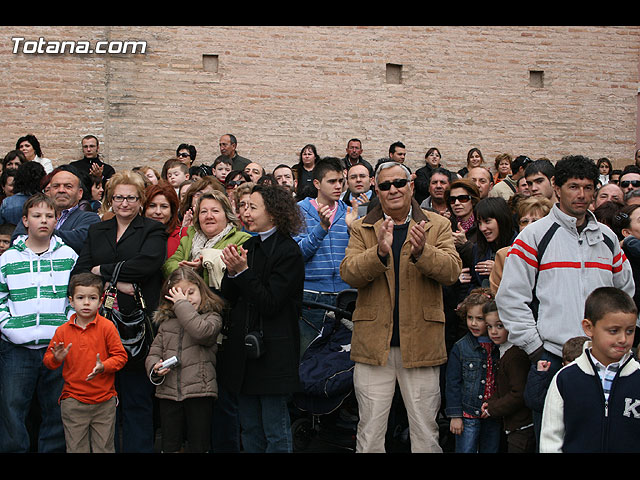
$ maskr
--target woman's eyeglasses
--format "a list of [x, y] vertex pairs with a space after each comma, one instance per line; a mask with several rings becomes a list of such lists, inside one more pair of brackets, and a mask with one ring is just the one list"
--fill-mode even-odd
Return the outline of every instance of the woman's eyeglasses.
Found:
[[457, 200], [461, 203], [466, 203], [470, 201], [472, 196], [468, 195], [459, 195], [457, 196], [450, 196], [449, 199], [449, 204], [454, 204]]
[[133, 203], [138, 201], [140, 197], [131, 195], [127, 196], [119, 195], [113, 195], [112, 197], [112, 201], [116, 203], [121, 203], [126, 200], [129, 203]]
[[383, 182], [379, 184], [378, 185], [379, 190], [383, 191], [387, 191], [390, 190], [391, 186], [394, 186], [397, 190], [406, 186], [408, 182], [408, 179], [404, 178], [406, 179], [395, 179], [397, 180]]
[[227, 183], [226, 184], [227, 187], [233, 187], [238, 186], [244, 183], [247, 183], [243, 180], [238, 180], [234, 181], [231, 181]]

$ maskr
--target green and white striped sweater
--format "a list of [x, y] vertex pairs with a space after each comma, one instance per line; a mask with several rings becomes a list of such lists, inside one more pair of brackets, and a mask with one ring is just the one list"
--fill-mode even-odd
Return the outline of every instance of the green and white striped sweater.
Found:
[[12, 343], [30, 348], [45, 348], [49, 343], [57, 327], [66, 322], [74, 312], [68, 300], [67, 291], [70, 275], [77, 259], [77, 254], [72, 248], [63, 243], [59, 237], [53, 235], [48, 251], [40, 255], [36, 254], [25, 245], [26, 236], [20, 236], [14, 243], [0, 258], [0, 331], [2, 339]]

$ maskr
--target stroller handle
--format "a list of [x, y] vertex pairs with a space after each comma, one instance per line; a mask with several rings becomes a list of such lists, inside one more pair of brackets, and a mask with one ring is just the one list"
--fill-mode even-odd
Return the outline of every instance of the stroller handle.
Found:
[[352, 316], [352, 311], [345, 310], [335, 306], [322, 303], [304, 300], [303, 302], [303, 306], [318, 309], [322, 309], [326, 310], [331, 311], [345, 318], [350, 320]]

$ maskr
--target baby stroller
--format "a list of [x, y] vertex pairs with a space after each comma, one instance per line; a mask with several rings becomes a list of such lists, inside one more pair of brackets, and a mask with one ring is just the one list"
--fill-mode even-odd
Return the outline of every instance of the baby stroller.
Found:
[[354, 363], [350, 358], [351, 334], [352, 329], [351, 316], [355, 307], [357, 290], [349, 289], [338, 293], [335, 306], [313, 302], [303, 302], [304, 307], [324, 309], [326, 313], [320, 333], [309, 345], [301, 359], [299, 368], [302, 392], [294, 394], [291, 411], [292, 422], [291, 424], [295, 452], [306, 451], [314, 438], [339, 449], [355, 450], [355, 444], [357, 421], [357, 404], [353, 390], [353, 375]]

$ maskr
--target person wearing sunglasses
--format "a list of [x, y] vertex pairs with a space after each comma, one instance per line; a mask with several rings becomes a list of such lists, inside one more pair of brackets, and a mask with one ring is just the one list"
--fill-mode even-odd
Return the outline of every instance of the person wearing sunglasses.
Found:
[[189, 167], [192, 165], [195, 160], [197, 155], [197, 151], [195, 146], [183, 143], [177, 147], [176, 152], [176, 158]]
[[630, 165], [624, 168], [622, 175], [621, 174], [619, 181], [619, 185], [622, 189], [626, 196], [631, 190], [633, 190], [640, 188], [640, 167], [636, 167], [635, 165]]
[[410, 171], [403, 164], [389, 161], [380, 164], [375, 175], [375, 188], [379, 201], [366, 216], [353, 222], [349, 242], [340, 269], [342, 279], [358, 291], [353, 317], [353, 329], [350, 358], [355, 362], [354, 385], [359, 417], [356, 440], [356, 452], [384, 452], [388, 415], [397, 382], [408, 414], [412, 452], [440, 452], [438, 427], [435, 421], [441, 400], [439, 383], [440, 369], [446, 360], [442, 285], [452, 285], [458, 278], [462, 264], [454, 246], [449, 220], [434, 212], [422, 210], [413, 197], [413, 184]]
[[452, 182], [449, 189], [445, 194], [445, 200], [451, 212], [450, 216], [451, 220], [454, 237], [454, 242], [459, 252], [461, 247], [470, 241], [475, 241], [475, 236], [477, 231], [474, 213], [474, 209], [480, 198], [479, 190], [474, 182], [468, 179], [457, 179]]

